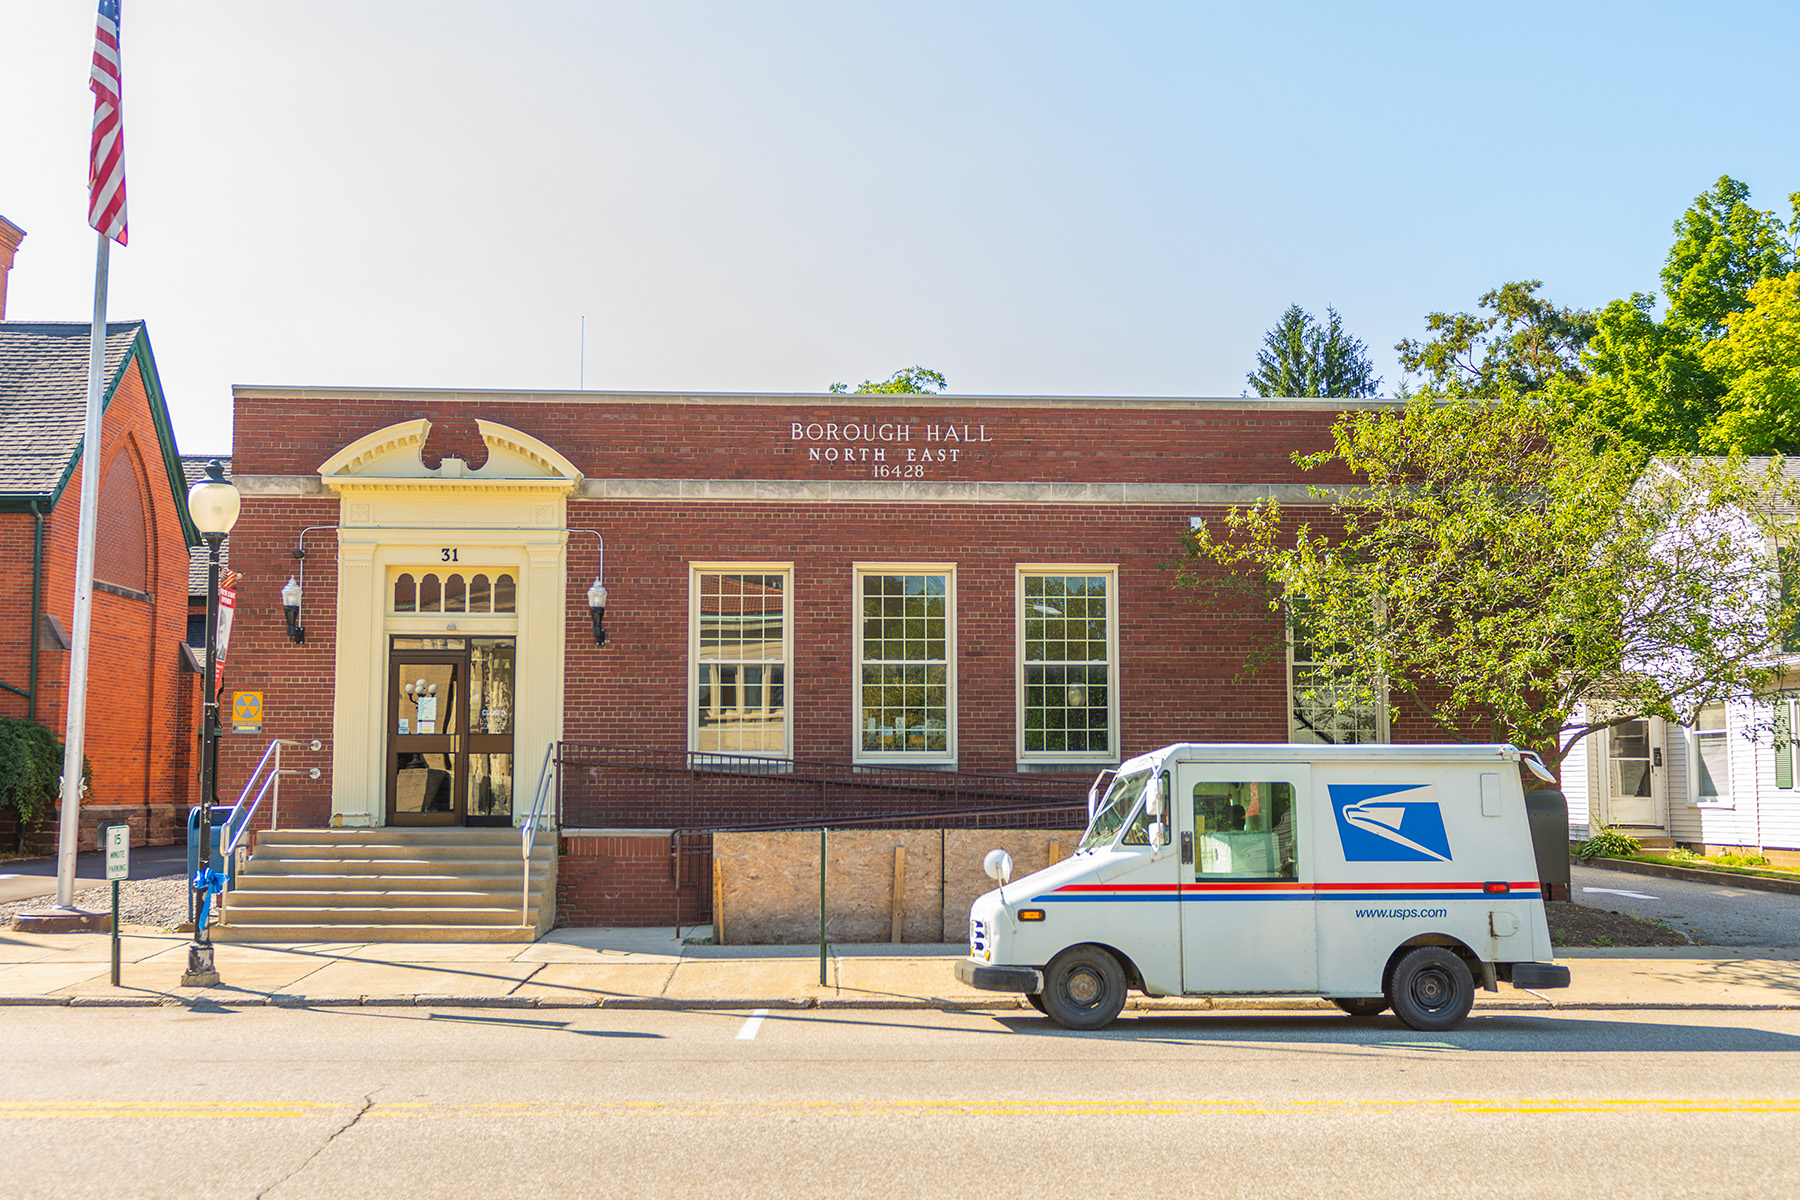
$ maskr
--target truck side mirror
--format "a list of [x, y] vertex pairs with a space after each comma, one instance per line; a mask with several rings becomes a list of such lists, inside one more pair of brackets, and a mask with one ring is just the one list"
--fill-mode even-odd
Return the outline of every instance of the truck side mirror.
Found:
[[1005, 850], [996, 848], [986, 855], [983, 863], [985, 874], [1003, 886], [1010, 878], [1013, 868], [1011, 857]]
[[1161, 821], [1151, 822], [1148, 828], [1148, 835], [1150, 843], [1153, 848], [1164, 846], [1169, 843], [1168, 828]]
[[1167, 812], [1170, 788], [1170, 775], [1166, 770], [1158, 777], [1156, 789], [1145, 799], [1145, 813], [1154, 821], [1162, 820]]

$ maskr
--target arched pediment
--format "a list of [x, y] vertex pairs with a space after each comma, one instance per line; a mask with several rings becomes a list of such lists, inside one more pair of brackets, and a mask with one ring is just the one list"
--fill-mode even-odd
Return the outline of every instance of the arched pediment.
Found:
[[376, 430], [342, 448], [318, 468], [326, 485], [383, 482], [435, 481], [471, 483], [550, 483], [572, 489], [582, 481], [582, 473], [564, 456], [534, 436], [495, 422], [477, 419], [476, 424], [489, 454], [480, 470], [470, 470], [461, 459], [446, 457], [435, 470], [425, 466], [423, 452], [431, 431], [430, 419], [420, 418]]

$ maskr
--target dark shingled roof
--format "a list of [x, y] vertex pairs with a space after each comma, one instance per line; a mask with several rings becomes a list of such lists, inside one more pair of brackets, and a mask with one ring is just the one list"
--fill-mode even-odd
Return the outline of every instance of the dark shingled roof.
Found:
[[[84, 432], [90, 324], [69, 322], [0, 322], [0, 494], [51, 497], [57, 492], [79, 448]], [[144, 325], [141, 320], [108, 324], [105, 382], [109, 389]]]
[[[185, 485], [190, 488], [205, 477], [205, 466], [216, 458], [222, 463], [224, 478], [232, 478], [232, 461], [229, 455], [183, 455], [180, 459]], [[208, 554], [204, 544], [189, 547], [189, 595], [203, 597], [207, 594]], [[228, 534], [221, 545], [221, 568], [228, 566], [230, 543]]]

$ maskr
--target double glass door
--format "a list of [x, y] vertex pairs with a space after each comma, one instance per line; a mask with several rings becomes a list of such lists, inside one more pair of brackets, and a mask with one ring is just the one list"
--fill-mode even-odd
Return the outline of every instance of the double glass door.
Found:
[[512, 823], [514, 672], [513, 639], [411, 638], [393, 638], [388, 687], [387, 822], [396, 825], [508, 825]]

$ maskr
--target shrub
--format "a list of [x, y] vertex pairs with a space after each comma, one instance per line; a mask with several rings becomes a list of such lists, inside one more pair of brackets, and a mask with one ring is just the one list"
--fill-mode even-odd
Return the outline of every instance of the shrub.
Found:
[[1712, 860], [1722, 866], [1741, 867], [1756, 867], [1769, 865], [1770, 861], [1766, 856], [1749, 853], [1743, 853], [1726, 851], [1716, 856]]
[[1616, 827], [1608, 826], [1587, 840], [1576, 844], [1575, 854], [1585, 862], [1600, 857], [1625, 857], [1639, 852], [1642, 848], [1639, 842]]
[[[0, 810], [10, 810], [16, 815], [18, 844], [22, 845], [27, 832], [36, 829], [55, 808], [60, 796], [64, 746], [48, 728], [18, 718], [0, 718]], [[83, 772], [84, 786], [91, 781], [91, 765], [84, 757]]]

